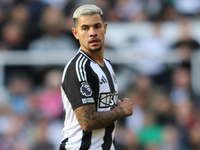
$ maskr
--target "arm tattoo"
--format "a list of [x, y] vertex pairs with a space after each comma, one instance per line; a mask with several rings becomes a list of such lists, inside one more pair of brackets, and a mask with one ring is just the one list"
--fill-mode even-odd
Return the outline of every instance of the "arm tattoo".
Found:
[[109, 111], [99, 112], [96, 111], [95, 104], [88, 104], [90, 105], [85, 105], [78, 108], [74, 111], [79, 122], [83, 129], [85, 129], [89, 131], [91, 130], [98, 129], [105, 127], [111, 124], [121, 117], [124, 111], [122, 107], [117, 107]]

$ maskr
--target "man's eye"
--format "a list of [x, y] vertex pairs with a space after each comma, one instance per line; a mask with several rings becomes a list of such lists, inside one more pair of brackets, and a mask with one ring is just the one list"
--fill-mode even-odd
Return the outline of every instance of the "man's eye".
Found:
[[87, 27], [83, 27], [83, 30], [88, 30], [88, 28]]
[[99, 25], [96, 26], [97, 30], [98, 29], [102, 27]]

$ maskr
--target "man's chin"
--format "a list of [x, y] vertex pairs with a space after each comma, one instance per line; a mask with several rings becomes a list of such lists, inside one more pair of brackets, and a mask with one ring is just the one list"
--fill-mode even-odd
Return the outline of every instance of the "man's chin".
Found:
[[103, 48], [101, 47], [91, 47], [90, 46], [89, 51], [94, 51], [92, 52], [99, 51]]

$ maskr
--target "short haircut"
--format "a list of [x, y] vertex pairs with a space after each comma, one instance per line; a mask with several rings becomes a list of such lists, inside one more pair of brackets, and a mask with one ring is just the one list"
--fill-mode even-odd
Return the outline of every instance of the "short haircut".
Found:
[[103, 20], [103, 12], [98, 6], [91, 4], [86, 4], [84, 5], [83, 5], [77, 8], [75, 11], [73, 15], [74, 24], [76, 24], [77, 19], [82, 16], [86, 15], [90, 15], [99, 14], [102, 20]]

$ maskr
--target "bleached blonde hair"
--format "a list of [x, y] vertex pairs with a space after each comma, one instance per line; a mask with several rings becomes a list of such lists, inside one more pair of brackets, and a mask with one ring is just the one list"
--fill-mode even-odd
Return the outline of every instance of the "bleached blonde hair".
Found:
[[86, 4], [84, 5], [83, 5], [77, 8], [74, 13], [73, 16], [74, 23], [76, 24], [77, 19], [82, 16], [86, 15], [90, 15], [99, 14], [102, 20], [103, 20], [103, 11], [98, 6], [91, 4]]

